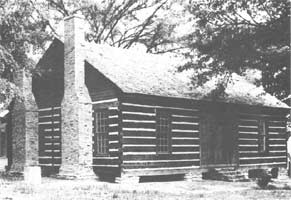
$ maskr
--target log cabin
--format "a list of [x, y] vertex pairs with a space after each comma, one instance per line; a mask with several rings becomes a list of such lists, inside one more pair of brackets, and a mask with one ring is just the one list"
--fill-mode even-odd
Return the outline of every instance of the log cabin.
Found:
[[[287, 105], [240, 77], [234, 85], [226, 89], [226, 97], [215, 100], [197, 97], [197, 89], [192, 87], [190, 81], [175, 70], [181, 64], [181, 60], [165, 56], [155, 55], [90, 43], [84, 41], [84, 34], [83, 19], [79, 16], [70, 16], [65, 21], [64, 40], [55, 39], [39, 61], [37, 66], [42, 75], [35, 75], [32, 80], [32, 89], [38, 108], [38, 127], [39, 144], [38, 157], [43, 175], [50, 175], [55, 173], [66, 176], [92, 176], [92, 167], [97, 177], [117, 177], [121, 180], [130, 177], [136, 177], [199, 173], [202, 169], [217, 168], [229, 168], [243, 171], [260, 168], [286, 168], [287, 158], [286, 116], [290, 110]], [[243, 82], [251, 85], [254, 91], [262, 91], [255, 94], [244, 88]]]

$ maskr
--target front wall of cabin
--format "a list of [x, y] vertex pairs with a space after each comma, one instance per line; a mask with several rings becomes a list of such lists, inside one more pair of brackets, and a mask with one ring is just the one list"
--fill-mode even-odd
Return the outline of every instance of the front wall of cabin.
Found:
[[[239, 166], [242, 167], [256, 168], [257, 167], [286, 167], [287, 163], [287, 140], [286, 123], [286, 119], [287, 111], [283, 109], [251, 107], [239, 109], [238, 117], [239, 115], [238, 127], [239, 139], [238, 137], [239, 151]], [[260, 151], [259, 142], [260, 138], [260, 134], [262, 130], [260, 123], [261, 120], [265, 123], [266, 141], [266, 151], [264, 152]]]
[[[122, 133], [122, 167], [123, 173], [132, 173], [140, 175], [160, 175], [185, 173], [194, 168], [199, 168], [200, 164], [199, 115], [198, 105], [190, 101], [185, 101], [173, 98], [162, 98], [143, 95], [139, 96], [126, 94], [122, 97], [120, 106]], [[160, 154], [157, 151], [157, 129], [156, 116], [157, 112], [162, 110], [169, 113], [171, 121], [171, 138], [170, 153]]]
[[[152, 175], [187, 173], [189, 170], [198, 168], [227, 167], [246, 167], [250, 168], [273, 167], [286, 167], [287, 160], [286, 131], [286, 109], [281, 109], [225, 103], [219, 103], [181, 100], [172, 98], [165, 98], [142, 95], [127, 94], [120, 99], [119, 111], [121, 115], [122, 155], [122, 172], [136, 174], [141, 176]], [[157, 120], [156, 116], [157, 110], [165, 110], [171, 114], [171, 153], [162, 155], [157, 154]], [[264, 120], [266, 124], [266, 152], [262, 153], [259, 152], [259, 120]]]

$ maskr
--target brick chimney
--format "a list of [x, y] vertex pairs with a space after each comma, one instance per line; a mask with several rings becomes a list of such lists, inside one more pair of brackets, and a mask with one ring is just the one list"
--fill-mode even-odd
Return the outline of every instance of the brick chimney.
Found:
[[85, 84], [85, 56], [84, 45], [85, 41], [84, 26], [85, 23], [83, 15], [77, 15], [67, 17], [64, 21], [64, 81], [65, 79], [64, 88], [64, 96], [61, 107], [62, 117], [62, 164], [60, 169], [59, 176], [63, 176], [73, 178], [80, 178], [95, 177], [92, 167], [92, 102], [87, 88]]

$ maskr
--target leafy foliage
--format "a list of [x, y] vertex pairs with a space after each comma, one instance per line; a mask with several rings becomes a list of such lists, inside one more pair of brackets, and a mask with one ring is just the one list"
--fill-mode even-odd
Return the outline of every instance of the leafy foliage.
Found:
[[[14, 59], [13, 58], [10, 53], [8, 53], [1, 45], [0, 47], [0, 59], [1, 57], [0, 66], [0, 109], [8, 107], [8, 106], [12, 100], [17, 94], [17, 89], [13, 83], [8, 80], [11, 79], [11, 72], [15, 70], [18, 66]], [[9, 66], [11, 67], [6, 67]]]
[[44, 31], [46, 26], [46, 20], [40, 19], [34, 11], [32, 4], [26, 1], [16, 1], [0, 0], [0, 8], [1, 12], [0, 21], [0, 81], [1, 85], [0, 90], [0, 102], [1, 104], [0, 109], [8, 106], [10, 102], [17, 94], [17, 89], [13, 82], [13, 75], [16, 70], [20, 68], [31, 70], [34, 66], [32, 61], [26, 54], [33, 48], [39, 48], [51, 37]]
[[187, 38], [189, 46], [194, 52], [185, 54], [191, 61], [182, 67], [181, 70], [194, 68], [197, 73], [193, 78], [193, 82], [200, 85], [207, 81], [217, 74], [224, 75], [224, 79], [221, 83], [223, 89], [228, 82], [232, 71], [242, 75], [248, 69], [259, 69], [262, 73], [262, 84], [266, 91], [282, 99], [288, 96], [290, 92], [290, 42], [289, 38], [290, 32], [290, 1], [284, 0], [244, 0], [240, 1], [230, 0], [217, 0], [215, 1], [209, 0], [203, 1], [192, 1], [189, 5], [188, 9], [193, 14], [197, 27]]

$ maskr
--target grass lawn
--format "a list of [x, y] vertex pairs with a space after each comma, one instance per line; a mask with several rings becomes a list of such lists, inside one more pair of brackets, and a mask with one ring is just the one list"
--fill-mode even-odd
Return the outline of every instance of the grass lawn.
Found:
[[268, 189], [259, 189], [255, 182], [244, 182], [234, 183], [228, 182], [203, 180], [190, 182], [190, 181], [156, 182], [152, 182], [135, 184], [121, 184], [101, 182], [94, 180], [88, 180], [84, 181], [78, 180], [64, 180], [49, 178], [43, 178], [41, 184], [37, 185], [29, 185], [24, 182], [21, 177], [9, 177], [1, 175], [0, 180], [0, 199], [27, 199], [31, 200], [35, 199], [40, 200], [59, 199], [57, 200], [68, 199], [89, 199], [108, 200], [113, 199], [117, 200], [122, 199], [135, 200], [146, 200], [163, 199], [172, 200], [177, 199], [181, 200], [206, 199], [227, 199], [231, 200], [250, 199], [286, 199], [291, 200], [291, 179], [277, 180], [269, 184]]

